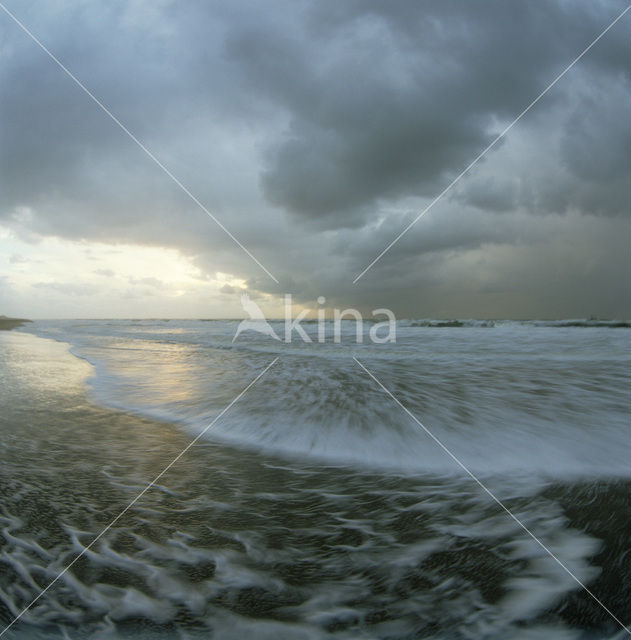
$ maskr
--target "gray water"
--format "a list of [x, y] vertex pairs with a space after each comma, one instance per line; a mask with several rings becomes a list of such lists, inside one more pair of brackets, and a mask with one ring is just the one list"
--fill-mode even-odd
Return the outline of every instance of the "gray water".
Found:
[[623, 327], [506, 322], [443, 327], [416, 321], [399, 323], [396, 345], [355, 344], [353, 325], [346, 326], [343, 343], [283, 344], [253, 332], [232, 343], [235, 321], [43, 321], [27, 328], [53, 342], [16, 332], [2, 337], [2, 554], [0, 558], [0, 613], [7, 623], [125, 507], [276, 356], [279, 360], [138, 503], [133, 506], [6, 634], [21, 637], [413, 638], [620, 638], [620, 627], [388, 397], [352, 359], [354, 355], [624, 622], [631, 621], [629, 547], [631, 535], [629, 419], [631, 332]]

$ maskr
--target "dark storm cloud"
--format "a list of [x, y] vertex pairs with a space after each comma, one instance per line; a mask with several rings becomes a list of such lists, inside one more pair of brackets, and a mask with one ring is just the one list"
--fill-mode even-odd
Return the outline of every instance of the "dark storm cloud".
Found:
[[[25, 238], [36, 239], [38, 234], [173, 247], [192, 257], [205, 272], [221, 271], [243, 277], [254, 291], [277, 293], [292, 291], [303, 301], [324, 293], [347, 305], [385, 297], [394, 308], [412, 309], [419, 290], [433, 291], [434, 308], [441, 308], [441, 285], [458, 278], [448, 269], [467, 256], [482, 256], [489, 247], [544, 246], [546, 233], [563, 233], [557, 223], [540, 223], [545, 216], [601, 216], [613, 220], [609, 238], [629, 231], [623, 223], [631, 201], [631, 73], [630, 14], [625, 17], [432, 212], [407, 235], [358, 288], [349, 283], [437, 193], [475, 157], [623, 8], [622, 2], [376, 2], [347, 2], [129, 3], [43, 3], [35, 7], [13, 2], [8, 7], [102, 100], [281, 281], [277, 287], [5, 16], [0, 14], [0, 176], [0, 221]], [[590, 247], [604, 281], [623, 268], [618, 253], [613, 270], [598, 261], [608, 253], [604, 239]], [[510, 251], [493, 253], [499, 271], [510, 275]], [[467, 300], [489, 282], [471, 280], [473, 289], [464, 297], [462, 286], [449, 289]], [[571, 282], [573, 262], [558, 265], [559, 282]], [[533, 264], [554, 264], [548, 248], [544, 258], [533, 250]], [[543, 288], [548, 285], [544, 271], [534, 270]], [[590, 224], [579, 224], [579, 232], [594, 235]], [[471, 316], [483, 312], [471, 302]]]
[[[0, 171], [3, 179], [0, 194], [0, 219], [22, 231], [110, 241], [131, 241], [180, 247], [209, 246], [223, 252], [231, 244], [201, 210], [31, 41], [2, 13], [0, 25], [5, 42], [0, 73], [3, 90], [0, 95]], [[244, 188], [238, 182], [243, 166], [231, 166], [231, 153], [238, 157], [240, 149], [232, 128], [241, 114], [229, 71], [222, 62], [219, 21], [191, 7], [195, 14], [177, 12], [166, 4], [163, 11], [155, 12], [152, 3], [97, 3], [80, 5], [50, 5], [28, 12], [18, 5], [12, 7], [51, 49], [157, 156], [183, 177], [184, 182], [219, 215], [231, 215], [239, 227], [239, 211], [248, 211], [253, 198], [243, 198]], [[247, 229], [257, 229], [258, 225], [250, 219]], [[250, 245], [257, 245], [257, 239], [249, 236]]]
[[596, 82], [588, 96], [581, 101], [580, 108], [575, 109], [566, 124], [561, 144], [561, 154], [562, 160], [576, 180], [575, 188], [568, 195], [569, 203], [581, 210], [597, 214], [629, 215], [631, 211], [631, 120], [629, 116], [631, 112], [631, 55], [627, 58], [628, 66], [626, 74], [620, 74], [613, 85], [603, 86], [603, 82]]
[[520, 199], [520, 192], [522, 185], [518, 179], [499, 179], [495, 177], [491, 177], [474, 181], [472, 185], [467, 188], [463, 196], [457, 199], [461, 201], [483, 210], [497, 212], [504, 212], [513, 211], [517, 206]]
[[[327, 227], [361, 225], [381, 201], [408, 195], [433, 196], [494, 137], [498, 122], [509, 122], [606, 24], [606, 16], [615, 16], [614, 5], [599, 8], [588, 4], [532, 3], [353, 2], [316, 4], [309, 9], [289, 35], [269, 20], [234, 26], [227, 43], [230, 51], [258, 93], [288, 113], [289, 123], [285, 133], [268, 149], [268, 165], [262, 174], [262, 187], [269, 200], [300, 217]], [[628, 73], [631, 45], [613, 36], [591, 63], [591, 73]], [[573, 161], [598, 162], [600, 156], [607, 156], [606, 164], [619, 162], [605, 141], [588, 155], [582, 148]], [[511, 205], [511, 199], [492, 193], [474, 196], [478, 205], [494, 210]], [[589, 145], [589, 131], [581, 128], [570, 134], [577, 144]], [[548, 96], [538, 110], [548, 109], [563, 91]], [[628, 153], [622, 164], [628, 168]]]

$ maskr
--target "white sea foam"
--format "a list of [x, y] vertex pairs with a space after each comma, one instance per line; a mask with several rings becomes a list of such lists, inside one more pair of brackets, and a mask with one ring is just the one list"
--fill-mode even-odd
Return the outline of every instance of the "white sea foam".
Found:
[[341, 344], [282, 344], [256, 334], [245, 334], [236, 345], [231, 343], [236, 321], [148, 321], [118, 321], [35, 323], [32, 328], [41, 335], [71, 342], [73, 353], [90, 361], [96, 369], [91, 384], [98, 399], [108, 405], [185, 425], [193, 434], [199, 433], [273, 357], [280, 356], [279, 362], [206, 436], [246, 447], [338, 462], [447, 473], [461, 471], [351, 359], [354, 354], [465, 464], [477, 473], [541, 473], [554, 476], [630, 474], [631, 442], [628, 437], [628, 406], [631, 399], [631, 332], [600, 326], [603, 321], [584, 321], [590, 329], [575, 326], [578, 321], [548, 323], [501, 321], [491, 330], [484, 330], [479, 321], [459, 321], [458, 329], [435, 329], [436, 321], [401, 322], [396, 345], [353, 344], [354, 323], [345, 324], [348, 341]]
[[[581, 579], [591, 582], [608, 571], [613, 577], [596, 585], [599, 596], [617, 611], [627, 606], [616, 601], [618, 579], [625, 582], [626, 539], [616, 533], [627, 512], [616, 513], [616, 494], [602, 491], [600, 482], [628, 453], [621, 416], [629, 393], [624, 333], [602, 328], [511, 327], [404, 330], [395, 356], [372, 346], [337, 348], [302, 347], [282, 354], [281, 362], [224, 417], [213, 434], [247, 447], [290, 452], [282, 459], [207, 442], [192, 449], [101, 538], [16, 625], [17, 638], [150, 638], [247, 637], [336, 639], [429, 637], [446, 640], [456, 637], [524, 640], [586, 638], [585, 620], [597, 619], [593, 638], [607, 638], [596, 604], [590, 618], [574, 603], [580, 587], [428, 439], [356, 366], [348, 355], [355, 353], [471, 467], [482, 472], [491, 490]], [[15, 615], [86, 546], [190, 440], [181, 429], [104, 410], [88, 403], [78, 383], [89, 367], [58, 346], [25, 359], [3, 407], [13, 416], [0, 433], [7, 450], [0, 473], [4, 494], [0, 523], [0, 594], [5, 616]], [[225, 346], [233, 325], [216, 323], [106, 323], [73, 328], [73, 324], [35, 325], [40, 332], [73, 342], [73, 351], [95, 364], [91, 386], [101, 402], [179, 422], [195, 434], [270, 360], [264, 344]], [[591, 478], [580, 485], [566, 482], [569, 472]], [[350, 469], [329, 464], [354, 459]]]

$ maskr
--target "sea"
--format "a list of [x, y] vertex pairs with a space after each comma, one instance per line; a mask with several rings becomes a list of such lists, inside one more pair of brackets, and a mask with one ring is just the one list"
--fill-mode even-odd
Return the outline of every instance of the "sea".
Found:
[[[251, 330], [236, 335], [238, 320], [41, 320], [0, 335], [0, 630], [10, 624], [3, 638], [130, 638], [305, 639], [583, 640], [631, 638], [631, 602], [631, 324], [622, 321], [398, 320], [395, 342], [374, 344], [365, 325], [359, 343], [354, 322], [343, 321], [341, 342], [335, 341], [332, 323], [303, 325], [313, 341], [284, 342]], [[280, 336], [285, 331], [280, 321], [270, 323]]]

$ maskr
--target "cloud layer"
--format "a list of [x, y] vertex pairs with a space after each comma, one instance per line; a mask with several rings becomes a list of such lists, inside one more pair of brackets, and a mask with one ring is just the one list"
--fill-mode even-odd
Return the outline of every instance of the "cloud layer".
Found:
[[50, 1], [31, 8], [13, 1], [6, 4], [77, 77], [280, 279], [277, 286], [4, 14], [0, 15], [0, 176], [0, 224], [25, 242], [52, 235], [77, 241], [135, 244], [178, 249], [205, 273], [225, 272], [247, 281], [254, 292], [276, 294], [288, 291], [305, 303], [320, 295], [346, 306], [390, 306], [401, 315], [629, 315], [631, 305], [627, 280], [631, 190], [631, 14], [624, 17], [493, 150], [357, 284], [351, 280], [557, 75], [625, 8], [621, 2], [393, 2], [204, 3], [147, 2], [69, 3]]

